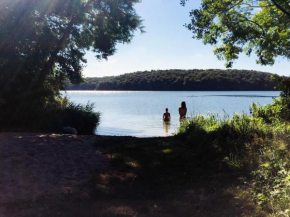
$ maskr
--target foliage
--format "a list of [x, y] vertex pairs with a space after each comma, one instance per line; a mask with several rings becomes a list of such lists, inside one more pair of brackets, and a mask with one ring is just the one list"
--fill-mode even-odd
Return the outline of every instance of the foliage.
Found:
[[267, 123], [271, 123], [279, 121], [283, 122], [284, 120], [289, 121], [290, 119], [289, 108], [285, 106], [284, 100], [281, 98], [274, 100], [273, 104], [269, 104], [265, 106], [261, 106], [258, 104], [252, 103], [251, 112], [254, 117], [259, 117], [264, 119]]
[[278, 81], [278, 86], [277, 84], [276, 89], [280, 89], [281, 90], [279, 99], [274, 99], [274, 100], [273, 104], [269, 104], [263, 107], [254, 103], [252, 105], [251, 112], [254, 117], [260, 117], [262, 118], [269, 123], [280, 121], [281, 122], [289, 122], [290, 120], [290, 79], [287, 77], [281, 77], [277, 78], [276, 76], [276, 80]]
[[71, 126], [77, 129], [78, 134], [91, 134], [91, 135], [95, 134], [95, 132], [100, 120], [99, 118], [100, 114], [93, 111], [94, 105], [89, 103], [85, 106], [80, 105], [80, 104], [79, 104], [70, 103], [66, 104], [62, 112], [63, 114], [63, 122], [62, 126]]
[[[86, 51], [90, 50], [96, 53], [96, 59], [106, 58], [116, 52], [116, 43], [127, 43], [131, 41], [134, 31], [138, 29], [142, 31], [141, 20], [132, 6], [139, 0], [102, 0], [98, 1], [92, 0], [1, 0], [0, 6], [0, 117], [8, 123], [1, 123], [2, 126], [21, 128], [33, 128], [40, 125], [41, 120], [36, 119], [38, 114], [40, 119], [52, 111], [60, 112], [58, 100], [60, 100], [59, 90], [63, 88], [63, 84], [66, 79], [75, 84], [82, 81], [82, 70], [86, 61], [84, 57]], [[66, 110], [71, 116], [80, 115], [87, 120], [92, 112], [91, 108], [70, 105]], [[92, 133], [92, 126], [88, 126], [90, 133]], [[92, 122], [98, 122], [95, 117]], [[37, 123], [30, 123], [31, 119]], [[22, 125], [17, 127], [17, 122]], [[98, 113], [92, 116], [98, 117]], [[20, 118], [25, 116], [24, 121]]]
[[161, 91], [170, 90], [205, 90], [203, 91], [212, 90], [273, 90], [278, 82], [271, 79], [271, 74], [253, 71], [241, 70], [225, 70], [212, 69], [208, 70], [161, 70], [130, 73], [118, 76], [98, 78], [86, 78], [86, 82], [78, 85], [67, 85], [66, 89], [73, 90], [77, 89], [80, 90], [86, 89], [93, 90], [93, 89], [100, 90], [163, 90]]
[[56, 97], [52, 98], [43, 97], [31, 96], [28, 101], [24, 100], [25, 98], [14, 98], [15, 101], [11, 101], [8, 105], [6, 104], [0, 107], [1, 114], [0, 119], [0, 131], [26, 131], [47, 132], [62, 133], [64, 125], [76, 128], [78, 134], [94, 134], [100, 120], [99, 118], [100, 114], [93, 111], [93, 104], [88, 103], [86, 106], [69, 102], [67, 98], [62, 98], [59, 94]]
[[284, 77], [284, 76], [282, 77], [274, 77], [274, 79], [278, 81], [277, 89], [283, 90], [282, 91], [280, 95], [284, 102], [286, 102], [290, 97], [290, 78], [288, 77]]
[[[215, 157], [219, 157], [222, 161], [226, 161], [233, 166], [249, 171], [254, 167], [255, 163], [242, 158], [247, 155], [246, 151], [252, 140], [257, 137], [264, 137], [269, 134], [267, 127], [261, 123], [261, 119], [253, 119], [245, 115], [235, 114], [232, 119], [222, 119], [215, 115], [206, 118], [202, 116], [198, 116], [193, 118], [188, 121], [183, 123], [179, 130], [180, 135], [186, 136], [188, 145], [195, 146], [198, 152], [203, 152], [207, 153], [209, 151], [214, 153]], [[196, 141], [200, 141], [201, 139], [207, 141], [195, 143]], [[203, 131], [203, 134], [199, 133]]]
[[[257, 56], [257, 63], [264, 65], [273, 65], [276, 57], [281, 56], [290, 59], [290, 43], [289, 39], [290, 33], [289, 23], [290, 19], [290, 0], [229, 0], [221, 1], [203, 0], [201, 7], [190, 12], [191, 22], [185, 26], [193, 33], [193, 38], [202, 39], [205, 44], [215, 45], [214, 54], [221, 60], [226, 60], [226, 66], [231, 67], [233, 63], [238, 57], [240, 53], [245, 52], [249, 57], [254, 51]], [[183, 6], [187, 0], [181, 0]]]
[[[290, 194], [290, 162], [289, 141], [290, 126], [289, 122], [282, 119], [281, 111], [273, 105], [269, 106], [252, 108], [254, 112], [253, 117], [235, 114], [232, 119], [222, 119], [217, 116], [211, 116], [206, 118], [202, 116], [195, 117], [183, 123], [180, 128], [178, 136], [182, 138], [186, 138], [185, 142], [190, 148], [194, 147], [198, 155], [211, 156], [218, 159], [226, 165], [233, 170], [243, 171], [251, 175], [253, 196], [256, 202], [275, 215], [280, 215], [285, 216], [289, 215]], [[263, 111], [262, 115], [256, 115], [258, 111]], [[269, 110], [273, 116], [269, 118]], [[281, 100], [277, 100], [276, 103], [281, 102]]]
[[87, 62], [84, 58], [86, 50], [90, 49], [96, 53], [96, 57], [100, 59], [113, 54], [116, 50], [115, 46], [117, 42], [125, 43], [130, 42], [133, 36], [133, 31], [137, 29], [142, 29], [140, 17], [136, 13], [133, 6], [138, 0], [123, 0], [119, 1], [105, 0], [98, 1], [88, 0], [66, 0], [62, 1], [50, 0], [19, 0], [15, 1], [5, 0], [0, 2], [0, 28], [0, 83], [3, 88], [1, 92], [2, 97], [11, 91], [15, 94], [25, 91], [32, 91], [35, 85], [39, 88], [45, 83], [46, 79], [50, 79], [61, 85], [64, 79], [69, 79], [72, 83], [76, 83], [82, 80], [82, 73], [83, 64]]

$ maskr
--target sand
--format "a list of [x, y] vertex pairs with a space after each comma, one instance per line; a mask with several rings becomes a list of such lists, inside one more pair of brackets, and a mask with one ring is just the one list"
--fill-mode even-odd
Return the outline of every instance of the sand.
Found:
[[38, 198], [50, 195], [55, 195], [72, 194], [77, 192], [86, 196], [86, 189], [91, 181], [94, 171], [107, 170], [109, 167], [109, 160], [102, 155], [97, 147], [93, 145], [97, 143], [98, 136], [85, 136], [67, 135], [45, 134], [21, 133], [0, 133], [0, 217], [12, 216], [13, 210], [17, 205], [38, 200]]

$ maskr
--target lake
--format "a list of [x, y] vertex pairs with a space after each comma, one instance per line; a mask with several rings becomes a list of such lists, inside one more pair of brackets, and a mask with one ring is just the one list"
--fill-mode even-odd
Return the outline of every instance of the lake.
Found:
[[[101, 122], [96, 132], [99, 135], [111, 135], [122, 136], [127, 135], [141, 137], [167, 136], [177, 132], [179, 125], [179, 116], [178, 111], [181, 101], [185, 101], [187, 105], [187, 117], [194, 116], [199, 114], [208, 115], [213, 113], [217, 114], [222, 118], [226, 116], [231, 116], [235, 113], [245, 113], [249, 114], [249, 109], [253, 101], [261, 105], [265, 105], [273, 102], [273, 97], [278, 97], [280, 92], [276, 91], [67, 91], [61, 93], [76, 103], [85, 104], [89, 101], [95, 104], [95, 111], [101, 112]], [[162, 117], [166, 107], [171, 114], [171, 121], [170, 125], [164, 125]]]

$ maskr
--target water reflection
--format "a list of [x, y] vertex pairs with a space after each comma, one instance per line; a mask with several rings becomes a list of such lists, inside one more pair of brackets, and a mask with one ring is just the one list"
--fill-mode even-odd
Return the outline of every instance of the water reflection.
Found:
[[170, 125], [170, 121], [163, 121], [163, 127], [165, 130], [165, 135], [168, 136], [169, 136]]

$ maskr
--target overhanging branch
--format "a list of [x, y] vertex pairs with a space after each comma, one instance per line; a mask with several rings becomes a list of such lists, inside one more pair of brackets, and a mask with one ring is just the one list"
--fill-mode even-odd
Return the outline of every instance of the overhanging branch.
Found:
[[290, 20], [290, 12], [289, 12], [282, 7], [284, 6], [279, 5], [276, 0], [271, 0], [276, 7], [286, 15], [287, 15]]

